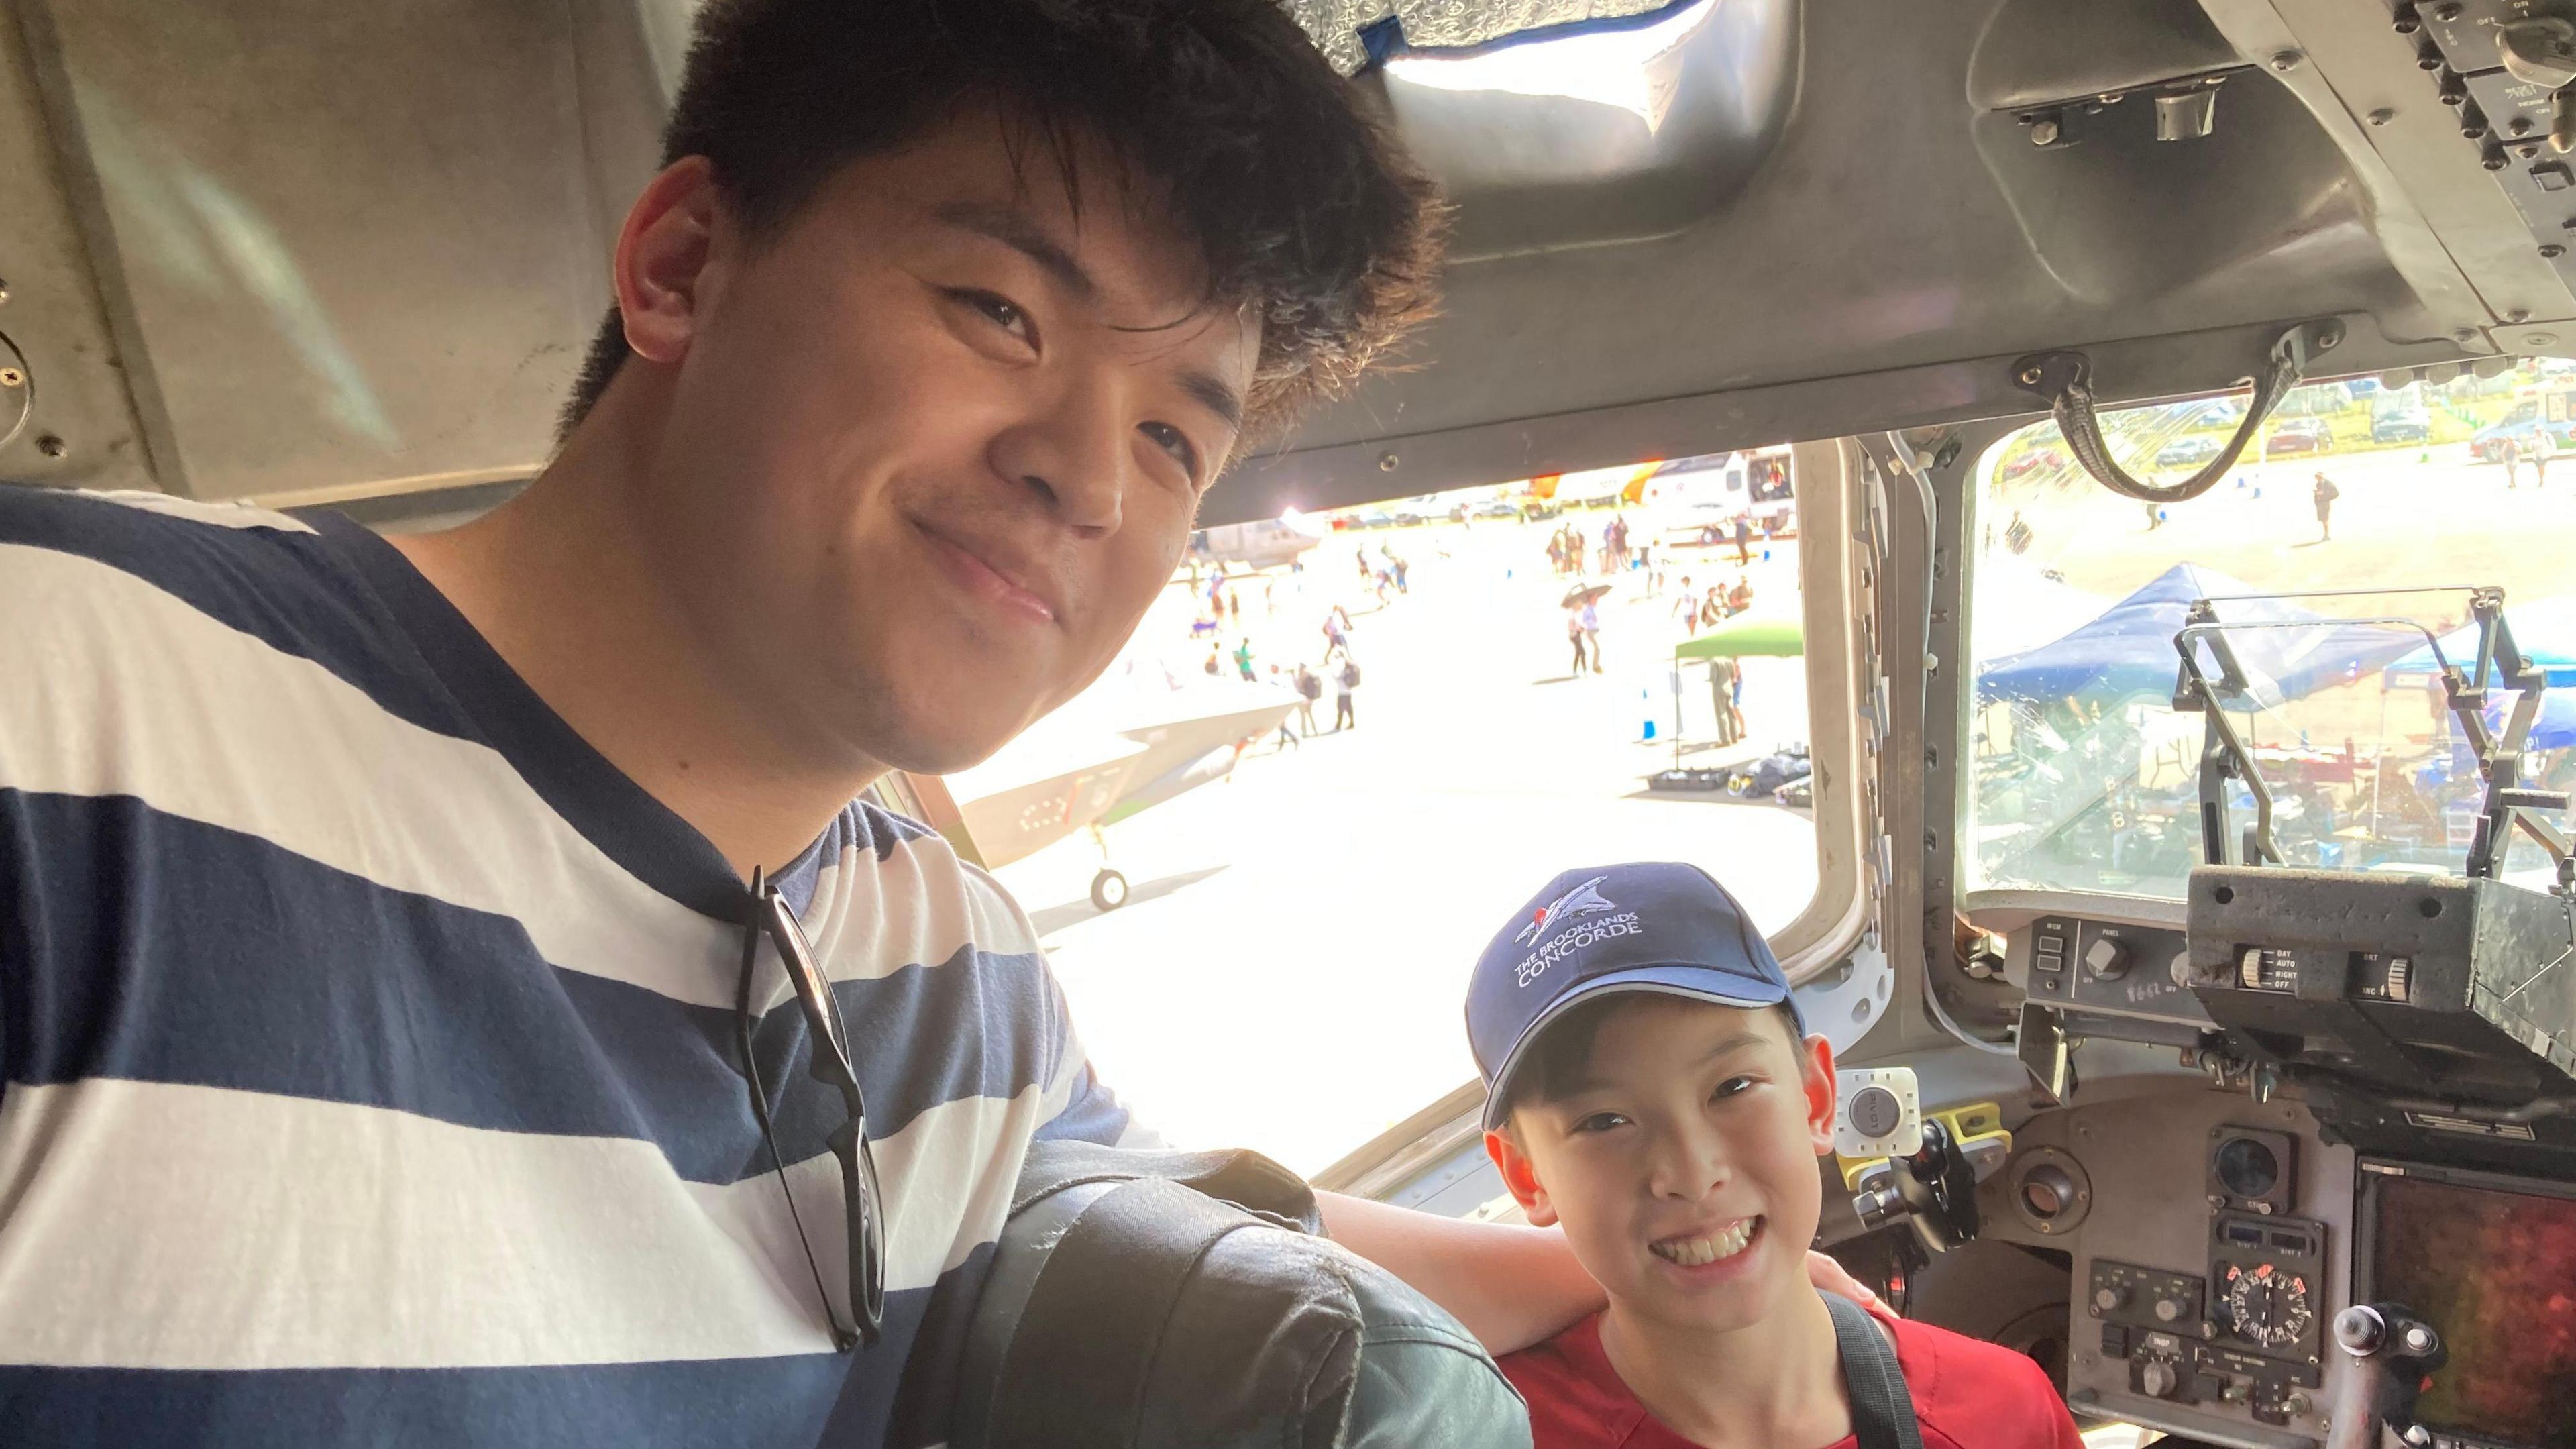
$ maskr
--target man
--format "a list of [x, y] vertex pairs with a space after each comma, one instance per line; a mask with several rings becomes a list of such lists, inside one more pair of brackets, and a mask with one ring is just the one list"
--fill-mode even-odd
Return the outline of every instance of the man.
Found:
[[1314, 707], [1322, 692], [1322, 680], [1302, 659], [1297, 663], [1293, 679], [1293, 685], [1299, 697], [1297, 710], [1300, 732], [1309, 737], [1316, 732]]
[[[549, 466], [517, 499], [460, 530], [387, 542], [339, 520], [0, 489], [0, 668], [46, 686], [0, 696], [0, 1420], [12, 1442], [94, 1444], [916, 1446], [943, 1440], [959, 1346], [1025, 1147], [1035, 1136], [1120, 1140], [1128, 1115], [1092, 1073], [1023, 913], [923, 827], [853, 800], [888, 770], [943, 774], [977, 762], [1101, 673], [1174, 572], [1199, 498], [1241, 444], [1356, 374], [1428, 306], [1430, 196], [1271, 0], [715, 0], [701, 9], [659, 172], [624, 216], [610, 272], [615, 296]], [[1328, 1227], [1509, 1350], [1600, 1304], [1560, 1239], [1324, 1196]]]
[[2315, 475], [2312, 497], [2317, 518], [2321, 528], [2320, 543], [2331, 540], [2331, 514], [2334, 503], [2339, 497], [2339, 488], [2320, 470]]
[[[552, 464], [518, 499], [459, 531], [401, 541], [254, 512], [0, 491], [0, 601], [11, 677], [46, 682], [0, 699], [0, 1145], [0, 1423], [23, 1444], [919, 1445], [941, 1440], [960, 1334], [1031, 1136], [1119, 1138], [1127, 1115], [1091, 1074], [1023, 915], [931, 834], [852, 800], [886, 769], [949, 772], [977, 761], [1102, 672], [1179, 562], [1196, 503], [1244, 437], [1354, 374], [1427, 304], [1429, 196], [1270, 0], [882, 0], [870, 5], [722, 0], [703, 8], [660, 171], [624, 218], [611, 271], [616, 298]], [[1595, 1295], [1557, 1242], [1333, 1199], [1330, 1226], [1509, 1347], [1583, 1311]], [[854, 1286], [835, 1133], [852, 1124], [842, 1095], [807, 1078], [816, 1049], [753, 870], [802, 921], [866, 1099], [885, 1305], [871, 1346]]]
[[1600, 637], [1601, 623], [1596, 601], [1588, 595], [1580, 606], [1577, 617], [1583, 645], [1589, 650], [1591, 671], [1598, 674], [1603, 672]]
[[1335, 721], [1332, 732], [1338, 733], [1347, 728], [1355, 728], [1355, 713], [1354, 696], [1361, 679], [1361, 672], [1351, 654], [1345, 648], [1338, 668], [1333, 673], [1335, 700]]

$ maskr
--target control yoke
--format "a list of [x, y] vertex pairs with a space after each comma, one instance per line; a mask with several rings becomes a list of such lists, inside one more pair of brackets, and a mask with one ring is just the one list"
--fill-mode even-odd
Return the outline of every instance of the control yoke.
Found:
[[2352, 1306], [2338, 1314], [2332, 1323], [2332, 1339], [2351, 1361], [2332, 1406], [2326, 1449], [2380, 1449], [2383, 1425], [2412, 1447], [2431, 1444], [2432, 1434], [2414, 1422], [2414, 1404], [2429, 1376], [2447, 1363], [2447, 1350], [2438, 1331], [2402, 1306], [2384, 1303]]

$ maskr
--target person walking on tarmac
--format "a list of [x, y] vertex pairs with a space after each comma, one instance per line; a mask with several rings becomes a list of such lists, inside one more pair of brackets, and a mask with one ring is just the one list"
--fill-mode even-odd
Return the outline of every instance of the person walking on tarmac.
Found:
[[2518, 488], [2520, 448], [2517, 440], [2509, 436], [2502, 441], [2499, 451], [2499, 458], [2503, 465], [2508, 481], [2508, 490]]
[[1587, 597], [1582, 603], [1577, 614], [1577, 623], [1581, 633], [1583, 646], [1588, 648], [1591, 658], [1591, 671], [1598, 674], [1603, 672], [1600, 639], [1600, 620], [1595, 600]]
[[1749, 513], [1740, 513], [1735, 517], [1733, 529], [1734, 542], [1738, 552], [1738, 562], [1740, 567], [1749, 566], [1749, 552], [1750, 528]]
[[2334, 503], [2340, 497], [2339, 488], [2320, 470], [2315, 476], [2315, 482], [2312, 494], [2316, 515], [2321, 527], [2320, 543], [2331, 540], [2331, 513]]
[[1322, 693], [1322, 679], [1302, 659], [1297, 665], [1293, 678], [1293, 685], [1299, 697], [1298, 713], [1299, 727], [1302, 734], [1309, 737], [1316, 732], [1314, 708]]
[[1345, 649], [1340, 667], [1333, 675], [1335, 690], [1335, 722], [1332, 732], [1338, 733], [1346, 728], [1355, 728], [1353, 696], [1360, 682], [1361, 674], [1356, 662]]
[[1572, 673], [1577, 677], [1587, 670], [1587, 636], [1583, 626], [1581, 604], [1568, 605], [1566, 612], [1566, 627], [1572, 650]]

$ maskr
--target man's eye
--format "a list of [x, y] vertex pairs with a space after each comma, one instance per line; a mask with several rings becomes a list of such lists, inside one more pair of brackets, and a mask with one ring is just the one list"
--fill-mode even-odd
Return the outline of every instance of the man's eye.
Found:
[[1171, 425], [1158, 422], [1149, 422], [1141, 425], [1140, 430], [1159, 447], [1163, 448], [1178, 460], [1194, 483], [1199, 479], [1200, 474], [1198, 453], [1185, 434]]
[[952, 297], [977, 311], [1000, 327], [1025, 341], [1035, 342], [1033, 322], [1019, 306], [1000, 295], [973, 289], [956, 289], [949, 292]]

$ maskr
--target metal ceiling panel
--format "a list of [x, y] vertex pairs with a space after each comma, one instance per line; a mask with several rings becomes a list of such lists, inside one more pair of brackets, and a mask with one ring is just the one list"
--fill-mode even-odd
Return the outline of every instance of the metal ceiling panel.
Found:
[[[46, 117], [83, 237], [161, 487], [201, 498], [312, 502], [526, 475], [543, 461], [559, 402], [606, 300], [605, 259], [639, 160], [649, 170], [658, 82], [633, 9], [448, 0], [353, 6], [328, 0], [17, 0], [29, 71], [45, 82]], [[26, 241], [13, 214], [4, 240], [13, 251]]]

